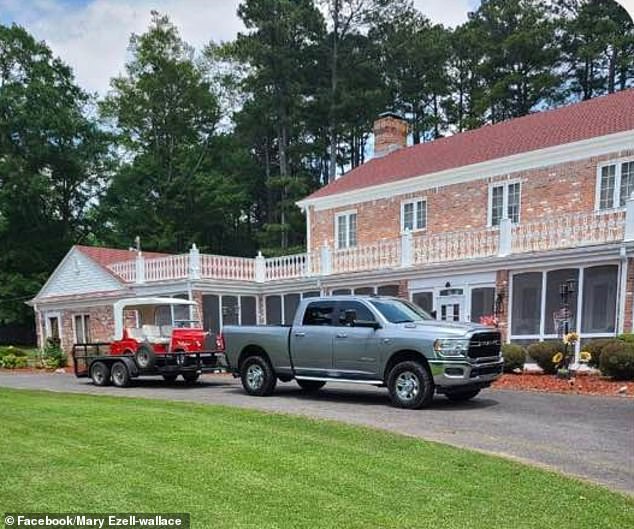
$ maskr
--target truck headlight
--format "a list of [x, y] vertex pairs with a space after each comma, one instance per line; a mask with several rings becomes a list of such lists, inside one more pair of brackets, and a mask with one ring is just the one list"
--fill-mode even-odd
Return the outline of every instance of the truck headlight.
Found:
[[446, 357], [459, 357], [466, 356], [469, 348], [469, 339], [436, 339], [433, 344], [433, 348], [436, 353]]

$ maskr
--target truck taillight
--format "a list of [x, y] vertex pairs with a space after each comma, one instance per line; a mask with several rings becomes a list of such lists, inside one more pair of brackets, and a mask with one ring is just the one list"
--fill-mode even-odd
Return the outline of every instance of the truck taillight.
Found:
[[216, 337], [216, 349], [219, 351], [224, 351], [225, 349], [225, 342], [224, 338], [222, 334], [217, 334]]

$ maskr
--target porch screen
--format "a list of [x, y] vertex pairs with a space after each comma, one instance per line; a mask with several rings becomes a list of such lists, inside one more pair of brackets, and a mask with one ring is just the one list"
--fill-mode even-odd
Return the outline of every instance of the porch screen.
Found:
[[511, 334], [516, 335], [538, 335], [540, 331], [541, 299], [542, 295], [542, 272], [532, 272], [528, 273], [518, 274], [513, 277], [512, 325]]
[[300, 301], [300, 294], [286, 294], [284, 297], [284, 323], [287, 325], [291, 325], [293, 321], [296, 311]]
[[494, 314], [495, 294], [495, 287], [484, 287], [480, 288], [473, 288], [471, 291], [471, 321], [479, 324], [481, 316], [488, 316]]
[[238, 296], [222, 296], [222, 317], [223, 325], [238, 325], [239, 321], [238, 317], [239, 313]]
[[360, 287], [354, 289], [354, 294], [357, 295], [373, 295], [374, 293], [374, 288], [372, 287]]
[[220, 329], [220, 316], [219, 297], [216, 295], [202, 295], [203, 313], [203, 326], [205, 330], [214, 333], [218, 333]]
[[281, 296], [266, 296], [266, 323], [269, 325], [278, 325], [282, 323], [281, 302]]
[[378, 287], [377, 290], [378, 295], [387, 296], [392, 296], [397, 297], [399, 293], [399, 286], [397, 285], [384, 285]]
[[351, 290], [349, 289], [340, 289], [332, 291], [332, 295], [334, 296], [345, 295], [351, 295]]
[[413, 294], [413, 302], [417, 305], [422, 309], [429, 313], [431, 313], [433, 309], [433, 292], [420, 292]]
[[561, 308], [561, 300], [560, 289], [562, 284], [569, 280], [574, 280], [575, 292], [568, 297], [570, 314], [569, 327], [570, 330], [576, 330], [576, 323], [579, 281], [579, 269], [562, 269], [553, 271], [547, 272], [546, 289], [546, 301], [545, 324], [544, 326], [545, 334], [557, 334], [558, 330], [555, 327], [553, 313]]
[[582, 333], [611, 333], [615, 331], [618, 276], [618, 266], [613, 265], [585, 268], [584, 275], [582, 317]]
[[254, 325], [257, 323], [256, 310], [256, 298], [252, 296], [242, 296], [240, 301], [241, 307], [241, 325]]

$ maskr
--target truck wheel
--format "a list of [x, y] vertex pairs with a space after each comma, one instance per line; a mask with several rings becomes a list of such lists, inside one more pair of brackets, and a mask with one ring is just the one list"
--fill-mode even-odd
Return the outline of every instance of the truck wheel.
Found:
[[434, 392], [434, 388], [433, 381], [430, 374], [426, 368], [418, 362], [412, 361], [405, 361], [397, 364], [393, 367], [388, 376], [387, 385], [393, 406], [409, 409], [420, 409], [430, 404], [433, 398]]
[[112, 374], [112, 380], [114, 385], [118, 387], [128, 387], [130, 380], [130, 375], [127, 367], [124, 362], [118, 361], [113, 365], [111, 370]]
[[192, 384], [198, 381], [200, 374], [197, 372], [186, 372], [181, 375], [186, 383]]
[[326, 383], [325, 381], [303, 380], [298, 379], [297, 382], [301, 389], [307, 392], [313, 392], [317, 391], [323, 387]]
[[176, 374], [163, 374], [162, 376], [165, 381], [169, 383], [174, 383], [176, 380], [178, 375]]
[[446, 397], [451, 401], [456, 402], [464, 402], [472, 399], [480, 393], [481, 389], [477, 389], [473, 390], [463, 391], [458, 391], [450, 392], [446, 393]]
[[272, 394], [275, 388], [277, 380], [272, 368], [267, 360], [260, 356], [253, 356], [248, 358], [242, 363], [241, 370], [241, 379], [243, 387], [248, 394], [256, 396], [267, 396]]
[[135, 360], [140, 369], [151, 369], [154, 365], [156, 360], [156, 356], [150, 344], [141, 344], [138, 348], [135, 354]]
[[110, 382], [110, 369], [104, 362], [98, 361], [92, 364], [90, 371], [90, 375], [94, 385], [99, 386], [107, 386]]

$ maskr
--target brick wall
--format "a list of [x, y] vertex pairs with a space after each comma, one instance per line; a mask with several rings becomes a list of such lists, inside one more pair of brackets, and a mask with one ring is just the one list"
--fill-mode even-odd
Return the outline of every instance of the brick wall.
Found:
[[508, 327], [509, 309], [510, 311], [509, 302], [509, 270], [498, 270], [496, 274], [496, 301], [498, 294], [503, 293], [503, 301], [498, 308], [497, 319], [498, 317], [498, 325], [502, 335], [502, 340], [505, 341], [510, 334], [510, 330]]
[[489, 185], [495, 181], [516, 180], [521, 181], [521, 203], [520, 214], [522, 223], [540, 220], [545, 216], [581, 212], [590, 212], [594, 209], [597, 168], [599, 163], [626, 156], [634, 156], [633, 150], [533, 170], [512, 173], [503, 177], [489, 178], [463, 183], [361, 203], [352, 203], [339, 208], [317, 211], [310, 207], [311, 249], [315, 251], [325, 244], [334, 248], [334, 218], [337, 213], [354, 209], [357, 213], [357, 237], [359, 245], [370, 244], [384, 238], [394, 238], [400, 235], [401, 203], [405, 200], [423, 196], [427, 201], [427, 233], [432, 234], [485, 227], [487, 223]]
[[631, 332], [634, 328], [633, 301], [634, 303], [634, 259], [629, 258], [627, 264], [626, 296], [624, 319], [624, 332]]

